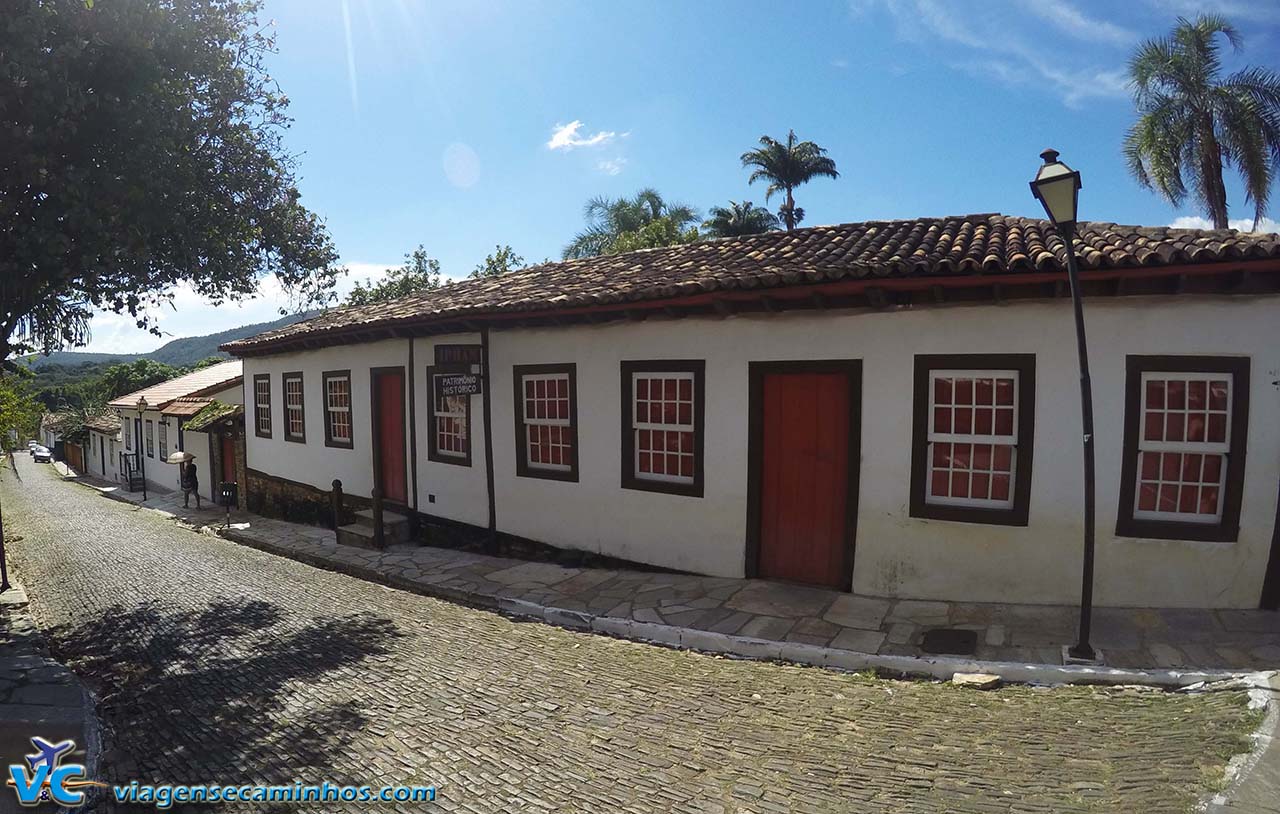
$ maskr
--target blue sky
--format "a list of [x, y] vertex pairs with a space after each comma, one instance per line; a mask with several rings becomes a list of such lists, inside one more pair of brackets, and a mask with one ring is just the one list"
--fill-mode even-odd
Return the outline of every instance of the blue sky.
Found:
[[[1040, 215], [1026, 185], [1048, 145], [1083, 174], [1081, 217], [1122, 223], [1169, 224], [1198, 212], [1174, 209], [1127, 177], [1119, 147], [1133, 115], [1123, 69], [1140, 40], [1167, 32], [1178, 15], [1215, 8], [1243, 30], [1246, 49], [1227, 63], [1280, 66], [1280, 2], [1164, 0], [836, 0], [832, 2], [570, 2], [566, 0], [440, 3], [421, 0], [267, 0], [262, 19], [274, 21], [279, 51], [270, 61], [272, 74], [292, 101], [287, 147], [299, 156], [303, 202], [325, 218], [353, 281], [375, 275], [421, 242], [451, 276], [463, 277], [497, 244], [508, 244], [531, 262], [555, 257], [582, 223], [582, 205], [593, 195], [621, 196], [646, 186], [702, 210], [730, 199], [763, 202], [763, 187], [748, 185], [738, 157], [764, 133], [783, 138], [788, 128], [828, 148], [843, 177], [816, 181], [797, 193], [807, 225], [980, 212]], [[267, 295], [240, 307], [209, 308], [189, 290], [175, 291], [175, 310], [161, 313], [163, 338], [150, 337], [119, 316], [98, 317], [89, 351], [142, 352], [169, 340], [275, 317], [277, 297]], [[1252, 217], [1236, 182], [1231, 179], [1232, 218]]]

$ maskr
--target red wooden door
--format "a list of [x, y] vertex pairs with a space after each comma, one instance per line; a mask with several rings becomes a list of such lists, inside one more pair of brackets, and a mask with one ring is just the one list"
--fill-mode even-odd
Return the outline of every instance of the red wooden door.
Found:
[[374, 388], [376, 421], [375, 426], [375, 467], [380, 487], [386, 500], [407, 504], [405, 403], [404, 374], [401, 370], [375, 372]]
[[235, 468], [235, 447], [234, 438], [229, 435], [221, 435], [221, 481], [231, 483], [236, 481]]
[[763, 408], [760, 441], [762, 445], [758, 574], [762, 577], [840, 588], [849, 582], [847, 502], [849, 498], [850, 378], [846, 373], [801, 373], [767, 373], [763, 379]]

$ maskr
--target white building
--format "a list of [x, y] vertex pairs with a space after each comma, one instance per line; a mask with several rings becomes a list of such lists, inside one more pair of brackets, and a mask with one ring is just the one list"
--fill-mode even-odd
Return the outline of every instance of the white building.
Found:
[[85, 424], [88, 434], [88, 440], [84, 450], [84, 467], [87, 474], [109, 481], [116, 482], [120, 481], [119, 466], [120, 439], [122, 423], [118, 416], [111, 414], [90, 417]]
[[[426, 519], [698, 573], [771, 578], [902, 598], [1069, 604], [1078, 600], [1083, 529], [1079, 376], [1061, 240], [1044, 220], [983, 215], [821, 227], [546, 265], [381, 304], [343, 309], [223, 347], [244, 359], [249, 495], [284, 493], [323, 501], [335, 477], [351, 495], [367, 496], [376, 484], [394, 506]], [[1280, 457], [1280, 405], [1274, 380], [1280, 363], [1280, 237], [1128, 226], [1082, 224], [1076, 249], [1083, 269], [1097, 434], [1097, 604], [1115, 606], [1253, 607], [1280, 603], [1280, 543], [1276, 534]], [[482, 370], [483, 394], [467, 396], [465, 375]]]
[[[186, 433], [184, 422], [214, 400], [228, 404], [243, 404], [243, 395], [240, 360], [232, 360], [212, 365], [112, 400], [109, 404], [121, 418], [123, 441], [117, 460], [117, 469], [121, 481], [138, 489], [144, 472], [148, 487], [177, 491], [180, 487], [179, 466], [164, 463], [172, 452], [190, 451], [195, 457], [202, 495], [212, 498], [215, 485], [211, 468], [212, 453], [207, 435]], [[187, 439], [193, 435], [194, 443]]]

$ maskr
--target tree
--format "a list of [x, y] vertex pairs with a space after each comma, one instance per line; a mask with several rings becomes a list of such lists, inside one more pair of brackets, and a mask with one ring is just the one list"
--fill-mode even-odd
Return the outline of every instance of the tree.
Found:
[[274, 36], [256, 21], [259, 0], [121, 0], [88, 4], [83, 0], [42, 0], [7, 4], [0, 37], [0, 205], [0, 355], [84, 344], [95, 308], [131, 314], [141, 328], [157, 332], [151, 311], [171, 298], [174, 286], [184, 282], [217, 305], [255, 294], [260, 277], [272, 274], [297, 304], [328, 302], [336, 279], [336, 254], [322, 222], [299, 203], [294, 160], [282, 147], [288, 101], [265, 70], [264, 57], [274, 51]]
[[198, 361], [190, 367], [191, 371], [199, 370], [229, 361], [229, 357], [215, 355], [206, 357]]
[[468, 277], [474, 279], [499, 276], [526, 267], [525, 259], [521, 256], [517, 255], [509, 245], [497, 245], [493, 254], [487, 255], [482, 263], [476, 266]]
[[779, 228], [779, 219], [763, 207], [756, 207], [751, 201], [738, 202], [730, 200], [729, 207], [712, 207], [709, 212], [710, 217], [702, 225], [705, 235], [709, 237], [731, 237], [758, 234]]
[[25, 369], [7, 371], [0, 370], [0, 451], [13, 449], [15, 444], [24, 444], [26, 440], [35, 437], [42, 413], [42, 406], [33, 396], [30, 385], [32, 374]]
[[438, 288], [442, 285], [439, 260], [427, 256], [424, 246], [420, 245], [413, 252], [405, 255], [405, 261], [399, 268], [386, 270], [386, 275], [382, 280], [365, 284], [357, 283], [346, 299], [346, 305], [364, 305], [396, 299], [408, 295]]
[[624, 232], [618, 235], [610, 247], [603, 253], [611, 255], [643, 249], [682, 245], [697, 241], [700, 237], [696, 227], [683, 228], [670, 218], [659, 218], [634, 231]]
[[637, 232], [650, 223], [663, 219], [668, 220], [678, 234], [699, 220], [697, 211], [685, 205], [666, 202], [656, 190], [646, 187], [630, 198], [610, 199], [602, 196], [591, 199], [583, 209], [587, 227], [576, 235], [562, 252], [564, 259], [584, 258], [608, 253], [620, 235], [630, 232]]
[[819, 176], [839, 178], [835, 162], [826, 155], [827, 151], [811, 141], [797, 142], [795, 132], [790, 130], [785, 144], [766, 135], [759, 138], [760, 147], [745, 153], [741, 156], [743, 167], [755, 167], [749, 178], [749, 184], [761, 179], [770, 182], [766, 192], [766, 203], [775, 193], [785, 192], [785, 200], [777, 212], [789, 232], [804, 219], [804, 210], [796, 207], [793, 192], [795, 188]]
[[1201, 14], [1194, 22], [1180, 17], [1170, 35], [1143, 43], [1131, 58], [1129, 69], [1138, 119], [1126, 136], [1123, 150], [1130, 170], [1141, 185], [1157, 192], [1177, 207], [1191, 194], [1218, 229], [1228, 228], [1228, 207], [1223, 175], [1225, 167], [1236, 167], [1243, 179], [1247, 200], [1254, 204], [1254, 230], [1267, 211], [1272, 181], [1280, 171], [1280, 75], [1268, 69], [1249, 67], [1221, 79], [1220, 34], [1238, 52], [1242, 44], [1238, 31], [1221, 16]]
[[86, 384], [84, 397], [76, 402], [68, 402], [69, 406], [80, 406], [86, 403], [106, 402], [179, 376], [188, 371], [148, 359], [140, 359], [130, 363], [123, 363], [110, 366], [96, 379]]

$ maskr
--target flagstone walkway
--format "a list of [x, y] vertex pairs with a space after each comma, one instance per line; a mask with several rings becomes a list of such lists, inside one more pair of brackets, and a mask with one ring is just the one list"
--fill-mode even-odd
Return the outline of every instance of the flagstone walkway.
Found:
[[[884, 665], [910, 671], [907, 659], [948, 657], [993, 662], [1062, 665], [1062, 646], [1073, 643], [1078, 619], [1075, 607], [895, 600], [766, 581], [620, 570], [576, 568], [432, 547], [394, 546], [382, 552], [338, 545], [331, 530], [232, 512], [230, 527], [219, 508], [183, 508], [180, 493], [152, 491], [145, 505], [232, 540], [316, 565], [418, 592], [571, 627], [683, 647], [857, 669]], [[1189, 682], [1200, 673], [1280, 669], [1280, 613], [1252, 610], [1136, 609], [1099, 608], [1094, 611], [1092, 644], [1103, 652], [1107, 668], [1177, 671]], [[972, 654], [932, 654], [922, 650], [924, 632], [938, 627], [975, 631], [978, 645]], [[141, 503], [141, 495], [83, 477], [78, 480], [126, 502]], [[861, 654], [901, 658], [868, 662]]]

